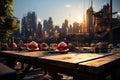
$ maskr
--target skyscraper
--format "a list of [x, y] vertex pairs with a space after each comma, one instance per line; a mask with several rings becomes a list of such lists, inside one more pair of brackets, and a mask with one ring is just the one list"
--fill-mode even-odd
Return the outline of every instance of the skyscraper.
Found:
[[31, 37], [33, 38], [37, 31], [36, 32], [37, 28], [37, 18], [35, 12], [28, 12], [26, 17], [25, 15], [22, 19], [22, 29], [21, 27], [22, 36], [25, 36], [22, 38], [27, 38], [27, 40], [30, 36]]
[[38, 23], [37, 34], [38, 38], [42, 38], [42, 26], [41, 22]]
[[74, 22], [73, 25], [73, 34], [79, 34], [81, 30], [80, 31], [81, 27], [80, 29], [80, 24], [76, 22]]
[[43, 25], [43, 33], [46, 32], [47, 32], [49, 37], [52, 37], [53, 35], [53, 22], [51, 17], [50, 16], [48, 20], [44, 20]]
[[95, 30], [93, 31], [98, 32], [102, 32], [107, 30], [105, 29], [108, 29], [110, 24], [109, 23], [110, 19], [110, 15], [109, 11], [110, 7], [109, 4], [105, 4], [107, 5], [104, 5], [102, 9], [99, 11], [95, 13], [94, 14], [94, 20]]
[[65, 20], [63, 24], [62, 25], [62, 32], [61, 32], [65, 37], [68, 33], [68, 20]]
[[93, 20], [93, 12], [92, 1], [91, 4], [90, 8], [87, 9], [86, 16], [86, 23], [87, 31], [91, 37], [94, 33], [94, 29]]

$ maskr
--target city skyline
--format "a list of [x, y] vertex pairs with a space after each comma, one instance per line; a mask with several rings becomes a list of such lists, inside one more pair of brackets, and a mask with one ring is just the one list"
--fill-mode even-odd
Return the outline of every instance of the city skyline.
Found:
[[[60, 27], [66, 18], [69, 22], [69, 24], [72, 24], [74, 22], [80, 22], [78, 23], [82, 22], [83, 17], [83, 13], [86, 14], [86, 9], [88, 9], [91, 5], [91, 0], [34, 0], [36, 1], [31, 0], [27, 1], [29, 0], [15, 0], [14, 7], [15, 13], [14, 11], [14, 16], [18, 18], [20, 21], [24, 15], [25, 16], [27, 12], [34, 11], [35, 11], [37, 15], [38, 21], [42, 21], [43, 22], [44, 20], [50, 18], [48, 17], [52, 17], [53, 21], [54, 26], [55, 25], [59, 25]], [[98, 10], [102, 9], [103, 5], [110, 2], [110, 0], [93, 0], [93, 7], [94, 11], [100, 11]], [[113, 3], [113, 11], [116, 12], [120, 12], [120, 8], [119, 7], [120, 1], [118, 0], [114, 0]]]

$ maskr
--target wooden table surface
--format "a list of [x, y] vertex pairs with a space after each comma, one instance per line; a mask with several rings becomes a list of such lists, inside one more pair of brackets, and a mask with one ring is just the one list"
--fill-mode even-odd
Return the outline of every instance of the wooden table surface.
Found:
[[42, 56], [47, 52], [43, 51], [10, 51], [6, 50], [8, 51], [0, 51], [3, 53], [9, 54], [13, 55], [11, 54], [16, 55], [24, 56], [33, 57], [37, 57]]
[[[89, 79], [90, 80], [99, 80], [100, 78], [98, 79], [98, 74], [100, 74], [99, 76], [103, 75], [104, 71], [108, 71], [107, 73], [113, 69], [119, 64], [120, 60], [120, 54], [114, 54], [108, 53], [104, 54], [88, 53], [74, 53], [69, 52], [66, 54], [51, 54], [45, 51], [35, 51], [31, 52], [27, 51], [29, 52], [19, 51], [21, 52], [17, 51], [0, 51], [0, 55], [6, 54], [4, 56], [9, 54], [15, 57], [25, 57], [26, 60], [32, 60], [30, 59], [31, 57], [33, 61], [35, 60], [37, 64], [42, 64], [41, 66], [46, 69], [50, 71], [55, 70], [54, 72], [58, 72], [74, 76], [75, 77], [81, 76], [81, 79], [85, 78], [87, 76]], [[86, 76], [83, 76], [83, 74], [86, 75]]]
[[[65, 64], [67, 68], [67, 64], [75, 65], [75, 64], [91, 66], [98, 67], [103, 64], [110, 62], [113, 60], [115, 60], [115, 59], [120, 57], [120, 56], [118, 56], [120, 54], [116, 54], [118, 55], [116, 57], [112, 58], [107, 57], [107, 56], [111, 56], [111, 54], [110, 53], [106, 54], [102, 54], [90, 53], [77, 53], [69, 52], [66, 54], [51, 54], [46, 51], [0, 51], [7, 54], [2, 54], [5, 55], [10, 55], [15, 57], [19, 57], [34, 58], [41, 59], [45, 61], [49, 61], [52, 62], [53, 65], [54, 61], [57, 61], [59, 64], [59, 62], [64, 63], [60, 65], [63, 66], [65, 66]], [[97, 61], [95, 60], [97, 60], [101, 59], [99, 60], [104, 59], [101, 61]], [[96, 61], [97, 62], [93, 62], [95, 61]], [[113, 54], [112, 56], [112, 57], [113, 57]]]
[[98, 57], [105, 56], [103, 54], [99, 54], [89, 53], [82, 53], [84, 54], [76, 53], [69, 53], [67, 54], [56, 55], [50, 56], [39, 57], [42, 58], [52, 60], [64, 62], [75, 63], [76, 63], [90, 59], [97, 58]]

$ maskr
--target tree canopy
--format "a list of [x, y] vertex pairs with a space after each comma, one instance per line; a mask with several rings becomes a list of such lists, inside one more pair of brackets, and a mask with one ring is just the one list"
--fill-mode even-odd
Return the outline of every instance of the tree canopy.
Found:
[[0, 38], [3, 39], [7, 38], [9, 35], [10, 34], [15, 30], [19, 28], [19, 26], [20, 26], [18, 21], [17, 18], [13, 17], [13, 10], [14, 12], [13, 8], [14, 4], [14, 0], [0, 0]]

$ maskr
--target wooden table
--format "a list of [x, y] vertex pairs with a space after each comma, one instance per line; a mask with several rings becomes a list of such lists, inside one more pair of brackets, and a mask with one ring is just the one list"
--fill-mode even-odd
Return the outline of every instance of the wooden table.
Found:
[[50, 75], [52, 76], [53, 80], [61, 80], [61, 79], [58, 75], [58, 73], [60, 73], [72, 76], [74, 80], [105, 80], [105, 77], [109, 75], [115, 80], [116, 80], [114, 74], [113, 74], [119, 66], [120, 64], [120, 54], [110, 54], [112, 53], [105, 54], [87, 53], [72, 53], [70, 52], [66, 54], [51, 54], [47, 52], [40, 51], [30, 52], [26, 52], [8, 51], [1, 51], [0, 54], [0, 56], [9, 57], [14, 59], [18, 61], [24, 62], [29, 64], [29, 67], [27, 67], [26, 72], [28, 68], [34, 64], [40, 65], [40, 67], [41, 67], [49, 72]]
[[[17, 61], [21, 62], [22, 66], [21, 64], [22, 70], [22, 74], [20, 78], [22, 78], [20, 80], [24, 77], [27, 72], [29, 72], [30, 68], [34, 66], [35, 65], [36, 66], [37, 64], [37, 67], [41, 65], [37, 63], [39, 62], [36, 62], [36, 58], [42, 56], [47, 55], [51, 55], [46, 53], [48, 52], [44, 51], [0, 51], [0, 57], [4, 57], [5, 58], [7, 62], [7, 66], [12, 67], [10, 68], [14, 68], [16, 63], [16, 61]], [[26, 65], [28, 66], [24, 66], [24, 63], [28, 64]]]

